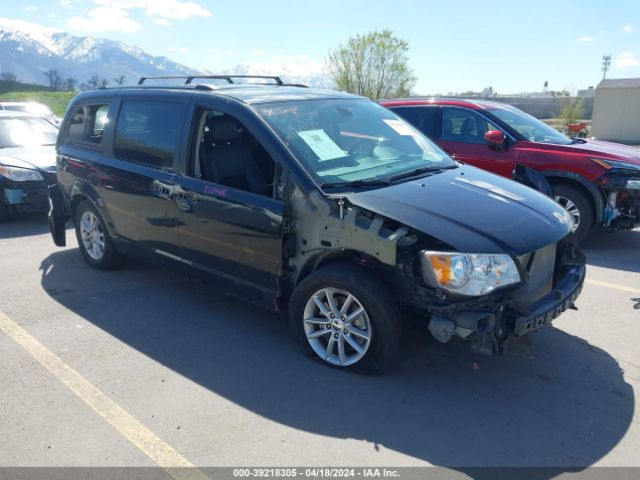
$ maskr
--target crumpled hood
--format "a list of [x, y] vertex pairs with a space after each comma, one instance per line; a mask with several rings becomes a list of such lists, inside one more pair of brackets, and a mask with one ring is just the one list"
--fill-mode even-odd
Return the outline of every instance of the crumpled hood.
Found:
[[458, 251], [470, 253], [507, 253], [511, 255], [519, 255], [533, 251], [560, 240], [571, 231], [572, 221], [568, 213], [551, 199], [526, 186], [470, 166], [466, 165], [461, 167], [384, 188], [347, 194], [346, 198], [353, 204], [400, 222], [446, 243]]
[[24, 147], [0, 148], [0, 164], [8, 166], [40, 170], [51, 173], [55, 172], [56, 160], [56, 155], [55, 146], [39, 146], [37, 147]]

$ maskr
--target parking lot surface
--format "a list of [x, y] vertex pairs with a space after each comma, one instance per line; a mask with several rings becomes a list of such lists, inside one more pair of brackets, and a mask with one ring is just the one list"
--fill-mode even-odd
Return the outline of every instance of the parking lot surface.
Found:
[[54, 247], [44, 217], [31, 216], [0, 226], [0, 404], [0, 466], [151, 466], [174, 462], [205, 466], [323, 466], [327, 465], [446, 466], [454, 469], [469, 466], [553, 466], [568, 470], [590, 466], [640, 466], [640, 418], [636, 399], [640, 391], [640, 231], [594, 235], [585, 246], [589, 264], [587, 282], [575, 310], [566, 312], [549, 327], [531, 337], [531, 347], [517, 357], [473, 357], [465, 343], [438, 344], [426, 331], [412, 330], [405, 343], [405, 353], [398, 369], [382, 377], [359, 376], [330, 369], [302, 356], [290, 335], [284, 317], [253, 307], [179, 275], [130, 259], [120, 271], [104, 272], [92, 269], [81, 259], [72, 230], [67, 231], [68, 248]]

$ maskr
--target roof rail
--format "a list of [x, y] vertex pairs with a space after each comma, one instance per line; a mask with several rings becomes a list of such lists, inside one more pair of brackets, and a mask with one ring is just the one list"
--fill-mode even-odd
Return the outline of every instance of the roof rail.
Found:
[[262, 79], [274, 81], [276, 85], [282, 86], [285, 85], [281, 79], [277, 76], [249, 75], [174, 75], [170, 75], [166, 76], [141, 76], [138, 82], [138, 85], [143, 85], [146, 80], [173, 80], [184, 79], [184, 85], [192, 84], [193, 79], [211, 79], [224, 80], [231, 84], [238, 83], [233, 81], [233, 79]]

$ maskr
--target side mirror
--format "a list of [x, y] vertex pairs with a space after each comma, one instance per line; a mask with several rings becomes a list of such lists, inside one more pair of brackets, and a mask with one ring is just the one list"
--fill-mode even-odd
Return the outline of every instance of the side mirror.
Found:
[[497, 130], [490, 130], [485, 133], [484, 136], [485, 141], [490, 145], [498, 147], [504, 147], [506, 140], [505, 134], [501, 131]]

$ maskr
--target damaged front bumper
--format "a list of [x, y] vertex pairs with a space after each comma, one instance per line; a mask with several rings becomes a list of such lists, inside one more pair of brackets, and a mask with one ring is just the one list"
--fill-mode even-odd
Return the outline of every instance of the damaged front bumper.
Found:
[[55, 176], [43, 175], [45, 180], [16, 182], [0, 176], [0, 200], [8, 210], [16, 213], [27, 212], [39, 212], [48, 210], [48, 184], [56, 182]]
[[452, 302], [447, 305], [431, 305], [426, 308], [431, 315], [427, 329], [438, 340], [446, 344], [454, 335], [466, 339], [471, 339], [471, 349], [484, 353], [502, 353], [504, 343], [510, 335], [518, 337], [529, 334], [549, 324], [565, 310], [572, 308], [582, 289], [586, 274], [585, 257], [573, 243], [568, 242], [559, 246], [555, 256], [553, 281], [540, 295], [529, 295], [534, 290], [540, 291], [536, 281], [535, 262], [529, 262], [530, 272], [525, 270], [525, 278], [520, 286], [507, 290], [501, 296], [493, 295], [468, 301]]

